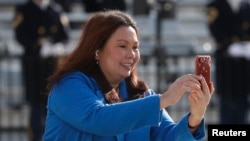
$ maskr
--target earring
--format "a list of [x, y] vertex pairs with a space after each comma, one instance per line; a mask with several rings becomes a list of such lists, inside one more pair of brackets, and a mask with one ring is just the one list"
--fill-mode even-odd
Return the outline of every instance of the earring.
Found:
[[[95, 52], [95, 56], [98, 57], [99, 50], [96, 50]], [[97, 65], [99, 63], [97, 59], [96, 62]]]
[[96, 58], [97, 57], [99, 52], [99, 50], [96, 50], [95, 53]]

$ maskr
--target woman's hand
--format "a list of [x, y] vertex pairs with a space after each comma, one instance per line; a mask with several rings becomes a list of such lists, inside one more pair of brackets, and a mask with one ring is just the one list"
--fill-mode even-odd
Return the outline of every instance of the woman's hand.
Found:
[[[181, 98], [185, 92], [190, 93], [195, 90], [199, 90], [199, 93], [201, 93], [201, 80], [202, 82], [204, 81], [202, 77], [200, 76], [195, 75], [191, 74], [186, 74], [188, 75], [184, 75], [176, 79], [170, 86], [168, 90], [164, 92], [161, 96], [160, 103], [160, 108], [162, 109], [166, 108], [166, 107], [177, 103]], [[192, 108], [192, 112], [193, 111], [196, 113], [197, 109]], [[202, 111], [201, 109], [198, 111]], [[198, 93], [197, 91], [194, 92]], [[198, 114], [194, 114], [196, 115]]]
[[214, 93], [214, 87], [212, 82], [211, 85], [211, 94], [209, 88], [203, 76], [201, 80], [200, 79], [200, 83], [201, 87], [200, 88], [196, 87], [192, 87], [192, 89], [188, 97], [190, 105], [190, 111], [191, 113], [189, 117], [189, 126], [194, 128], [191, 128], [191, 131], [194, 132], [201, 122], [205, 114], [206, 110], [207, 107], [210, 102], [212, 94]]

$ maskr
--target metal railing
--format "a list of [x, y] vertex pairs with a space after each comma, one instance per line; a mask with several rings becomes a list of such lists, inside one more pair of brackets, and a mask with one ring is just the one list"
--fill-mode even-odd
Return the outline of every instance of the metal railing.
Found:
[[1, 47], [0, 54], [0, 140], [3, 141], [27, 141], [27, 129], [28, 117], [29, 113], [28, 108], [25, 104], [23, 98], [23, 90], [21, 74], [20, 60], [18, 56], [12, 56], [9, 54], [8, 47], [7, 43], [2, 40], [0, 40], [0, 49]]

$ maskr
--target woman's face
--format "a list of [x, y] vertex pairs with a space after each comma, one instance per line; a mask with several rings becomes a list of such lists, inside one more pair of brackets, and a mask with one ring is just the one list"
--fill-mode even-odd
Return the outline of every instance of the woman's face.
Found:
[[136, 32], [132, 27], [128, 26], [121, 26], [113, 33], [107, 42], [102, 50], [99, 50], [98, 55], [96, 58], [99, 62], [100, 67], [104, 74], [107, 79], [111, 85], [114, 84], [118, 83], [122, 80], [130, 75], [132, 70], [136, 67], [135, 66], [139, 60], [140, 59], [139, 44], [138, 38]]

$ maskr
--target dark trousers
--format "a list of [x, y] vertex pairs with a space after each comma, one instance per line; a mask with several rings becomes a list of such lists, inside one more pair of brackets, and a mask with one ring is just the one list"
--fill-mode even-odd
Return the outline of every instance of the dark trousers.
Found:
[[47, 79], [54, 69], [56, 64], [55, 60], [57, 59], [53, 58], [41, 58], [38, 56], [33, 55], [31, 56], [25, 56], [22, 58], [23, 74], [24, 81], [26, 94], [26, 100], [29, 105], [31, 110], [30, 113], [30, 117], [29, 121], [30, 127], [29, 134], [30, 132], [30, 141], [41, 141], [44, 128], [44, 123], [46, 115], [46, 106], [47, 98], [46, 91]]
[[219, 113], [220, 123], [223, 124], [246, 124], [248, 119], [247, 120], [248, 111], [249, 107], [248, 102], [249, 86], [250, 88], [249, 78], [250, 72], [249, 61], [242, 57], [235, 58], [222, 53], [223, 52], [217, 52], [215, 60], [216, 70], [216, 85], [215, 89], [220, 99], [220, 106]]
[[248, 122], [248, 99], [245, 97], [241, 97], [235, 98], [224, 96], [225, 97], [220, 97], [220, 108], [219, 112], [220, 116], [220, 123], [223, 124], [247, 124]]

